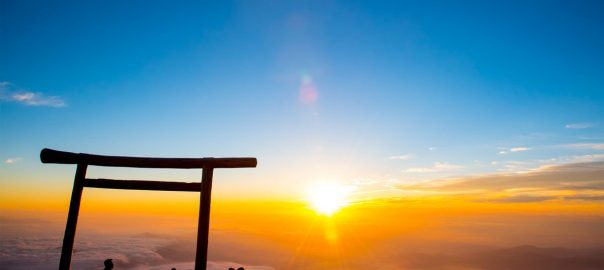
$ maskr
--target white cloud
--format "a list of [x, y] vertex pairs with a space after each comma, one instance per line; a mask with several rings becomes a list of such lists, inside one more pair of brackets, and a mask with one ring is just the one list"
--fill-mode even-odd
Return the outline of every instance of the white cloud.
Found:
[[437, 148], [435, 147], [429, 147], [428, 150], [433, 151], [437, 150]]
[[532, 149], [528, 147], [513, 147], [511, 148], [499, 148], [500, 150], [498, 153], [498, 154], [503, 155], [513, 152], [517, 152], [528, 151]]
[[408, 160], [415, 159], [416, 157], [416, 155], [411, 153], [409, 154], [400, 155], [390, 156], [389, 159], [392, 160]]
[[592, 123], [573, 123], [565, 125], [565, 128], [572, 129], [583, 129], [590, 128], [596, 126]]
[[430, 167], [421, 167], [411, 168], [404, 170], [404, 172], [413, 173], [432, 173], [437, 172], [452, 171], [457, 170], [462, 168], [463, 167], [459, 165], [440, 162], [436, 162]]
[[61, 107], [65, 107], [66, 103], [60, 98], [56, 96], [46, 96], [42, 93], [24, 92], [20, 92], [16, 93], [13, 93], [8, 100], [24, 104], [28, 106], [40, 106]]
[[7, 164], [14, 164], [19, 162], [23, 159], [19, 157], [14, 157], [16, 158], [10, 158], [6, 159], [4, 163]]
[[0, 100], [19, 103], [29, 106], [46, 106], [58, 108], [59, 107], [64, 107], [67, 105], [64, 100], [57, 96], [46, 96], [44, 93], [27, 91], [22, 89], [11, 89], [13, 88], [11, 83], [3, 80], [0, 84]]

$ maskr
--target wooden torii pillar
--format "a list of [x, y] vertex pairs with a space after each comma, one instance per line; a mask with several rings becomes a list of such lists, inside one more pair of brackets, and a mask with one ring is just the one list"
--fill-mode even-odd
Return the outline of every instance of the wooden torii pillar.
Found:
[[[195, 264], [195, 270], [207, 270], [207, 259], [209, 227], [211, 195], [213, 171], [216, 168], [237, 168], [256, 167], [257, 163], [256, 158], [161, 158], [139, 157], [107, 156], [78, 153], [65, 152], [44, 148], [40, 154], [41, 163], [77, 164], [73, 188], [63, 242], [60, 261], [59, 270], [69, 270], [70, 266], [83, 187], [116, 189], [139, 190], [174, 191], [200, 192], [200, 204], [198, 222], [197, 244]], [[97, 166], [143, 168], [201, 169], [202, 169], [202, 181], [190, 183], [136, 180], [93, 179], [85, 178], [88, 165]]]

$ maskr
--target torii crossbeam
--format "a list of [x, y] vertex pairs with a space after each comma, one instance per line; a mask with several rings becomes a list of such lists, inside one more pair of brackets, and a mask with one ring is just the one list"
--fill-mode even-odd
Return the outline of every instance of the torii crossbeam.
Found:
[[[107, 156], [78, 153], [65, 152], [44, 148], [40, 154], [41, 163], [77, 164], [73, 188], [63, 242], [60, 261], [59, 270], [69, 270], [70, 266], [83, 187], [117, 189], [200, 192], [200, 199], [195, 270], [206, 270], [208, 245], [210, 210], [213, 169], [218, 168], [237, 168], [256, 167], [257, 163], [256, 158], [161, 158], [139, 157]], [[88, 165], [95, 166], [149, 168], [196, 169], [202, 169], [202, 181], [192, 183], [134, 180], [89, 179], [85, 177]]]

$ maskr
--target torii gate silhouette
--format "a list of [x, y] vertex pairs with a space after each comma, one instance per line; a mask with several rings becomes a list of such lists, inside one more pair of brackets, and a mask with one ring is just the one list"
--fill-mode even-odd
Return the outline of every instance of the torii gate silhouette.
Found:
[[[161, 158], [139, 157], [107, 156], [59, 151], [45, 148], [41, 151], [40, 156], [42, 163], [77, 164], [74, 182], [60, 259], [59, 270], [69, 270], [70, 266], [83, 187], [138, 190], [177, 191], [200, 192], [200, 199], [195, 270], [207, 270], [207, 257], [211, 195], [213, 171], [216, 168], [235, 168], [256, 167], [257, 163], [256, 158]], [[91, 179], [85, 178], [88, 165], [97, 166], [143, 168], [201, 169], [202, 175], [201, 183], [169, 182], [157, 181], [135, 180]]]

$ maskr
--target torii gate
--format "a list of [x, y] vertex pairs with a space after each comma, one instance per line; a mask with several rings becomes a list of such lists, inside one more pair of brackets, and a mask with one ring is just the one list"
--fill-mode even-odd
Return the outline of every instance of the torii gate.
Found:
[[[200, 199], [195, 270], [207, 270], [207, 258], [209, 227], [212, 180], [214, 168], [235, 168], [256, 167], [257, 163], [256, 158], [161, 158], [139, 157], [107, 156], [78, 153], [65, 152], [44, 148], [40, 154], [41, 163], [77, 164], [73, 188], [63, 242], [60, 261], [59, 270], [69, 270], [70, 266], [83, 187], [138, 190], [177, 191], [200, 192]], [[135, 180], [91, 179], [85, 178], [88, 165], [97, 166], [143, 168], [201, 169], [202, 175], [201, 183], [169, 182], [157, 181]]]

